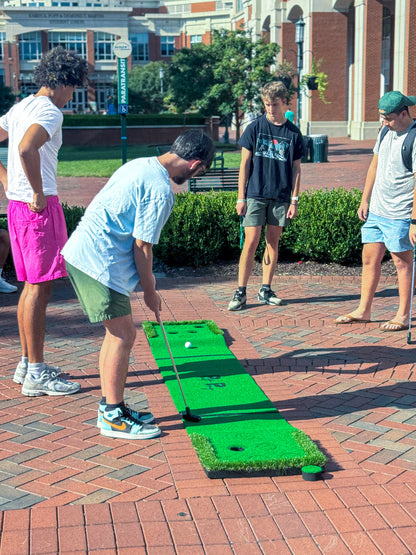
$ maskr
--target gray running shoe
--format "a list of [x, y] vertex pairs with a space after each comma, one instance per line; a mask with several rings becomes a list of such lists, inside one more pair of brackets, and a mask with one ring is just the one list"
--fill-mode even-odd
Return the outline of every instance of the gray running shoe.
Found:
[[278, 298], [274, 292], [270, 289], [265, 289], [261, 288], [258, 293], [258, 301], [259, 301], [263, 304], [273, 305], [277, 306], [282, 304], [282, 299]]
[[22, 394], [29, 396], [38, 396], [45, 395], [54, 396], [67, 395], [77, 393], [80, 389], [80, 384], [76, 382], [71, 382], [59, 377], [57, 373], [49, 367], [47, 366], [38, 379], [27, 373], [22, 388]]
[[132, 419], [128, 411], [118, 408], [112, 411], [104, 411], [101, 426], [100, 433], [106, 437], [130, 439], [136, 440], [139, 439], [151, 439], [157, 437], [162, 433], [158, 426], [149, 424], [142, 424]]
[[[24, 383], [24, 380], [28, 370], [28, 366], [24, 364], [20, 361], [17, 366], [13, 377], [13, 380], [15, 383], [22, 384]], [[58, 367], [50, 366], [46, 364], [45, 365], [45, 369], [51, 372], [55, 373], [55, 375], [59, 375], [61, 373], [61, 369]]]
[[237, 311], [242, 309], [245, 308], [247, 299], [247, 295], [242, 293], [238, 290], [234, 293], [233, 299], [230, 302], [228, 306], [228, 310], [231, 311]]
[[15, 372], [14, 371], [13, 381], [18, 384], [23, 384], [25, 377], [26, 376], [28, 367], [20, 361], [17, 366]]

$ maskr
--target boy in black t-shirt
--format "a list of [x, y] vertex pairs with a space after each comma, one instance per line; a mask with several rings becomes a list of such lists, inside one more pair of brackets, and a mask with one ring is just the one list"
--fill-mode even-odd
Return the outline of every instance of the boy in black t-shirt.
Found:
[[236, 208], [238, 215], [244, 216], [245, 240], [239, 263], [238, 288], [228, 306], [228, 310], [235, 311], [245, 307], [247, 298], [246, 291], [248, 280], [252, 272], [255, 254], [260, 239], [262, 227], [267, 224], [266, 233], [266, 246], [263, 257], [263, 284], [258, 293], [258, 299], [262, 304], [278, 305], [282, 302], [271, 289], [271, 285], [278, 257], [278, 244], [283, 227], [287, 225], [288, 221], [297, 215], [297, 208], [301, 169], [300, 162], [303, 155], [303, 141], [299, 128], [285, 118], [287, 107], [287, 88], [280, 82], [270, 82], [261, 89], [261, 95], [266, 113], [258, 118], [248, 126], [239, 142], [242, 147], [239, 177], [238, 197]]

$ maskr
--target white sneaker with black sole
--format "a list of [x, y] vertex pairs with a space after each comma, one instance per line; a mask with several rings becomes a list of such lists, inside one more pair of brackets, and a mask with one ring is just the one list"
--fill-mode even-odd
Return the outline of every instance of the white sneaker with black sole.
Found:
[[231, 311], [237, 311], [241, 310], [246, 307], [247, 295], [237, 290], [234, 294], [233, 298], [230, 302], [228, 306], [228, 310]]
[[270, 289], [266, 289], [260, 288], [259, 292], [257, 297], [259, 301], [263, 304], [278, 306], [282, 304], [282, 299], [278, 298], [274, 292]]

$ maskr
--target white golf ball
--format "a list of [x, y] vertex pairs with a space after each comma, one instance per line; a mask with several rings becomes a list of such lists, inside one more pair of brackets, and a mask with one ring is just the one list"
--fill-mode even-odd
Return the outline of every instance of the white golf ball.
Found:
[[185, 342], [185, 348], [186, 348], [188, 349], [192, 347], [192, 343], [190, 341], [186, 341], [188, 342]]

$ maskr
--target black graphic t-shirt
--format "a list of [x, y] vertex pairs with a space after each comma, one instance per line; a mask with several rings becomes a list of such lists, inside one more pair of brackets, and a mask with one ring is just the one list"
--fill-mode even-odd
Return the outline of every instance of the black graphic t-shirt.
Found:
[[273, 125], [264, 114], [249, 125], [239, 141], [241, 146], [252, 152], [252, 158], [247, 187], [246, 198], [271, 199], [283, 202], [289, 202], [293, 184], [292, 179], [292, 169], [294, 161], [300, 159], [303, 155], [304, 150], [301, 132], [294, 124], [287, 120], [284, 125]]

